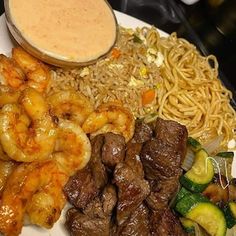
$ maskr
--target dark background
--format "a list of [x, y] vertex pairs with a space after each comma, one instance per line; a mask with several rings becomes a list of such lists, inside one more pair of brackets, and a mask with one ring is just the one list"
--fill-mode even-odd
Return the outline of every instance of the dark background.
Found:
[[[113, 8], [145, 21], [169, 33], [176, 31], [179, 37], [183, 37], [195, 44], [204, 55], [213, 54], [217, 56], [220, 66], [220, 77], [226, 87], [232, 90], [235, 100], [236, 92], [236, 70], [235, 72], [236, 64], [236, 0], [202, 0], [190, 6], [185, 4], [178, 0], [108, 0]], [[3, 0], [0, 0], [0, 13], [4, 13]]]

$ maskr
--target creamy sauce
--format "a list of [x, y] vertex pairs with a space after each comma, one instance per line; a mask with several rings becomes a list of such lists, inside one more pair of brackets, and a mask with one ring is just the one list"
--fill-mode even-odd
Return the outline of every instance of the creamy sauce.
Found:
[[9, 0], [9, 5], [10, 13], [13, 23], [20, 31], [25, 39], [35, 47], [42, 51], [55, 56], [61, 59], [65, 59], [73, 61], [86, 62], [97, 58], [107, 52], [112, 46], [116, 38], [116, 22], [113, 13], [104, 0]]

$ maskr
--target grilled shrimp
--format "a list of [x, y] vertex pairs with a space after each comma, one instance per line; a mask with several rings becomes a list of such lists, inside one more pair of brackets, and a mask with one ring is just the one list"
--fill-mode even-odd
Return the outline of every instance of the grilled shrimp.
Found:
[[24, 85], [25, 83], [26, 78], [24, 73], [23, 71], [17, 63], [13, 60], [1, 54], [0, 57], [0, 84], [4, 85], [8, 85], [12, 88], [14, 89], [18, 89]]
[[56, 160], [61, 166], [68, 175], [73, 175], [76, 171], [85, 167], [88, 162], [90, 158], [91, 152], [91, 147], [90, 142], [87, 136], [79, 125], [70, 121], [60, 120], [58, 126], [59, 131], [58, 132], [57, 144], [55, 150], [57, 151], [53, 155]]
[[48, 85], [51, 79], [49, 68], [43, 63], [29, 54], [21, 48], [17, 47], [18, 48], [13, 48], [12, 53], [12, 57], [20, 67], [22, 69], [28, 80], [27, 83], [28, 86], [35, 89], [40, 92], [44, 92]]
[[75, 173], [79, 169], [83, 168], [89, 161], [91, 153], [91, 146], [88, 138], [79, 125], [75, 124], [70, 121], [59, 120], [59, 128], [58, 141], [56, 149], [56, 153], [52, 154], [52, 158], [49, 160], [38, 162], [24, 163], [17, 167], [8, 180], [5, 187], [0, 204], [0, 232], [4, 233], [7, 236], [18, 235], [21, 231], [25, 215], [27, 215], [31, 223], [50, 229], [60, 216], [61, 211], [65, 204], [66, 200], [62, 190], [69, 177]]
[[0, 57], [0, 84], [9, 86], [14, 89], [19, 89], [23, 90], [27, 87], [31, 87], [35, 89], [40, 92], [44, 92], [51, 80], [51, 77], [49, 69], [46, 65], [35, 58], [19, 47], [13, 48], [12, 53], [12, 58], [9, 58], [1, 54]]
[[1, 142], [0, 145], [0, 162], [1, 160], [6, 161], [11, 160], [11, 159], [5, 152], [2, 147]]
[[4, 161], [0, 160], [0, 197], [1, 199], [1, 195], [3, 190], [5, 186], [5, 184], [8, 178], [13, 171], [17, 164], [15, 162], [11, 161]]
[[3, 106], [0, 112], [0, 141], [3, 149], [9, 157], [16, 161], [29, 162], [37, 160], [42, 160], [48, 158], [53, 151], [55, 146], [56, 138], [56, 129], [54, 124], [49, 113], [49, 109], [47, 104], [45, 100], [41, 94], [35, 90], [31, 88], [26, 88], [22, 93], [20, 100], [21, 106], [18, 104], [7, 104]]
[[[59, 121], [59, 130], [58, 141], [56, 149], [56, 153], [53, 154], [52, 160], [54, 160], [62, 173], [64, 173], [68, 178], [72, 175], [78, 170], [83, 168], [88, 162], [90, 158], [91, 152], [91, 146], [88, 138], [81, 128], [76, 124], [69, 121]], [[53, 192], [49, 194], [44, 191], [38, 191], [32, 198], [29, 203], [27, 208], [27, 212], [31, 223], [39, 225], [46, 228], [50, 228], [53, 224], [58, 218], [51, 215], [54, 210], [54, 206], [55, 202], [59, 201], [64, 199], [64, 195], [60, 192]], [[56, 208], [62, 210], [64, 206], [63, 204], [60, 204], [61, 208]]]
[[59, 218], [66, 201], [62, 191], [63, 187], [68, 179], [68, 177], [60, 168], [54, 160], [47, 160], [49, 161], [26, 163], [24, 163], [18, 166], [12, 173], [5, 186], [0, 204], [0, 232], [7, 236], [14, 236], [20, 234], [23, 224], [25, 214], [35, 207], [39, 204], [43, 212], [37, 211], [37, 215], [32, 214], [30, 215], [32, 222], [36, 222], [45, 227], [48, 228], [52, 227], [53, 223]]
[[0, 85], [0, 109], [3, 105], [13, 103], [17, 103], [18, 100], [20, 96], [20, 91], [18, 90], [14, 90], [10, 87], [4, 85]]
[[135, 120], [131, 112], [127, 109], [123, 107], [120, 103], [111, 102], [109, 103], [103, 104], [101, 105], [92, 113], [89, 116], [85, 121], [82, 126], [82, 129], [86, 132], [84, 133], [89, 133], [93, 136], [97, 135], [102, 133], [111, 132], [123, 135], [127, 143], [132, 137], [134, 133]]
[[51, 112], [56, 116], [63, 119], [70, 120], [79, 124], [80, 125], [82, 125], [85, 120], [88, 116], [93, 111], [93, 107], [90, 102], [83, 94], [79, 93], [76, 91], [71, 89], [71, 90], [60, 91], [55, 93], [48, 97], [48, 101], [51, 107]]

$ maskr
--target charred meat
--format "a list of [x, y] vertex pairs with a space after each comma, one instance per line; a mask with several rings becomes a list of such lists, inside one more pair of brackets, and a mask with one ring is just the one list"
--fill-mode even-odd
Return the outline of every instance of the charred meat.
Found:
[[[150, 195], [147, 197], [146, 202], [151, 211], [151, 215], [150, 219], [151, 223], [151, 235], [180, 235], [175, 233], [174, 228], [170, 227], [170, 233], [165, 233], [166, 230], [163, 215], [167, 214], [167, 217], [171, 222], [174, 218], [168, 210], [168, 205], [178, 188], [179, 182], [179, 178], [182, 173], [181, 167], [182, 161], [186, 153], [187, 141], [187, 132], [186, 127], [176, 122], [163, 120], [158, 118], [154, 130], [155, 137], [148, 141], [144, 144], [141, 153], [141, 158], [144, 168], [145, 176], [149, 182], [151, 190]], [[179, 225], [179, 222], [175, 224]], [[173, 220], [174, 222], [178, 221]]]
[[150, 191], [148, 182], [136, 174], [132, 169], [132, 168], [125, 163], [121, 163], [116, 166], [116, 168], [114, 172], [114, 179], [115, 183], [118, 188], [118, 195], [117, 214], [116, 216], [118, 225], [120, 225], [126, 221], [131, 215], [147, 197]]
[[152, 211], [150, 218], [151, 235], [156, 236], [185, 236], [187, 235], [182, 228], [179, 220], [169, 208], [168, 207], [162, 212], [164, 213], [160, 216], [156, 211]]
[[65, 192], [71, 204], [77, 207], [70, 209], [67, 213], [66, 222], [66, 226], [72, 236], [82, 235], [124, 236], [128, 235], [141, 236], [184, 236], [185, 234], [178, 219], [168, 206], [170, 201], [177, 190], [179, 183], [179, 178], [182, 173], [181, 166], [186, 150], [187, 138], [187, 132], [186, 128], [176, 122], [157, 119], [156, 123], [146, 124], [140, 120], [136, 121], [134, 137], [127, 144], [122, 136], [112, 133], [102, 134], [95, 137], [91, 140], [92, 148], [92, 156], [89, 164], [84, 170], [80, 170], [75, 176], [70, 179], [65, 188]]
[[117, 236], [131, 236], [129, 235], [136, 236], [148, 236], [150, 235], [149, 222], [149, 209], [144, 205], [146, 204], [140, 204], [138, 208], [132, 213], [129, 219], [119, 226], [118, 225], [117, 230], [115, 234]]
[[67, 212], [66, 219], [66, 226], [72, 236], [109, 236], [111, 228], [111, 219], [112, 211], [116, 204], [117, 199], [116, 192], [114, 186], [107, 185], [104, 190], [102, 194], [94, 199], [86, 206], [84, 210], [79, 210], [72, 208]]
[[107, 133], [103, 135], [104, 139], [104, 143], [102, 149], [102, 162], [109, 168], [113, 169], [116, 165], [117, 164], [123, 161], [125, 156], [125, 139], [123, 136], [111, 133]]
[[86, 167], [86, 168], [82, 170], [77, 172], [74, 176], [71, 177], [64, 188], [64, 192], [67, 197], [69, 202], [75, 206], [76, 208], [80, 208], [82, 209], [86, 207], [88, 203], [96, 197], [98, 193], [98, 188], [97, 190], [96, 184], [93, 178], [92, 173], [90, 168]]

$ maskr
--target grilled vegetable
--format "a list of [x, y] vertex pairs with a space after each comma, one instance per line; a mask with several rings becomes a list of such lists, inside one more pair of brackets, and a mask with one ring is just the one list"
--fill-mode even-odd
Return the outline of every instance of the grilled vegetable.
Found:
[[226, 226], [226, 222], [224, 214], [217, 206], [212, 203], [205, 197], [199, 194], [192, 194], [184, 197], [176, 204], [176, 209], [179, 213], [185, 217], [194, 221], [200, 225], [202, 227], [212, 236], [224, 236], [226, 232], [227, 227]]
[[195, 222], [191, 220], [184, 217], [180, 217], [180, 221], [183, 227], [187, 233], [194, 233], [195, 231]]
[[220, 152], [216, 154], [216, 156], [226, 158], [233, 158], [234, 156], [234, 152]]
[[224, 211], [227, 224], [228, 229], [229, 228], [232, 228], [236, 223], [236, 202], [229, 202], [227, 206], [225, 207]]
[[236, 201], [236, 178], [235, 178], [230, 181], [229, 190], [229, 201]]
[[187, 148], [187, 151], [185, 157], [181, 166], [183, 170], [187, 171], [191, 169], [192, 166], [194, 161], [194, 157], [195, 153], [193, 152], [191, 148]]
[[188, 171], [182, 176], [180, 178], [180, 183], [186, 188], [194, 192], [202, 192], [208, 185], [212, 180], [214, 175], [214, 170], [212, 162], [207, 153], [204, 149], [199, 149], [195, 154], [194, 162], [192, 168]]
[[190, 235], [195, 236], [209, 236], [209, 234], [200, 226], [195, 222], [189, 219], [184, 217], [180, 217], [180, 221], [183, 227], [188, 234], [190, 236]]
[[203, 147], [206, 151], [207, 150], [208, 153], [212, 155], [213, 154], [215, 154], [219, 148], [221, 143], [223, 139], [223, 136], [221, 135], [219, 136], [217, 136], [213, 139], [203, 145]]
[[176, 197], [175, 203], [176, 202], [177, 203], [179, 201], [184, 197], [191, 194], [191, 192], [185, 188], [183, 186], [178, 193]]
[[120, 57], [121, 53], [121, 51], [117, 48], [113, 48], [111, 53], [112, 57], [117, 59], [118, 58]]
[[221, 152], [217, 154], [216, 155], [214, 158], [215, 161], [213, 162], [214, 168], [215, 173], [218, 173], [227, 177], [227, 179], [231, 179], [232, 178], [231, 173], [232, 164], [233, 160], [234, 153], [232, 152]]
[[142, 105], [145, 106], [152, 103], [154, 101], [156, 94], [154, 89], [150, 89], [148, 90], [144, 92], [143, 91], [142, 98]]
[[209, 184], [205, 190], [203, 191], [203, 195], [207, 197], [211, 202], [215, 203], [222, 202], [227, 203], [229, 199], [229, 192], [228, 190], [226, 178], [224, 176], [216, 174], [213, 179], [213, 183]]
[[192, 149], [192, 151], [196, 152], [203, 147], [202, 146], [196, 139], [195, 139], [191, 137], [189, 137], [187, 141], [188, 146]]

